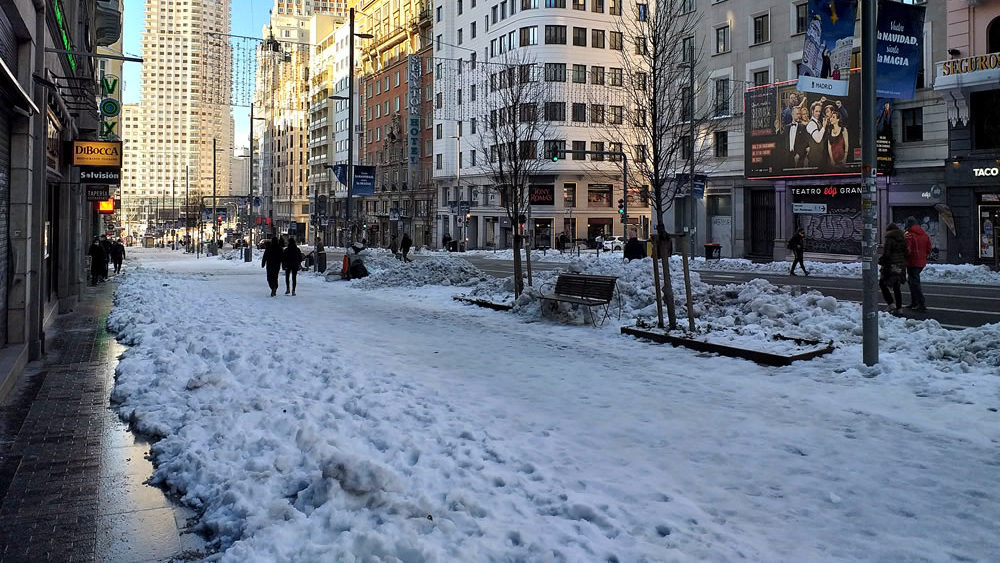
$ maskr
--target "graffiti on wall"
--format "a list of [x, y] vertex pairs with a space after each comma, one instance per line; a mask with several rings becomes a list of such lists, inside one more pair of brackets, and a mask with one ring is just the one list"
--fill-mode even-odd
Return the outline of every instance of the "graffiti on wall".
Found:
[[938, 261], [939, 249], [943, 247], [946, 240], [946, 227], [940, 219], [938, 211], [932, 207], [892, 207], [892, 214], [893, 222], [897, 224], [901, 229], [905, 228], [906, 218], [911, 216], [915, 218], [918, 224], [928, 235], [931, 241], [932, 252], [927, 260]]
[[812, 210], [808, 213], [795, 213], [795, 225], [804, 229], [806, 238], [805, 247], [806, 252], [837, 254], [860, 255], [863, 235], [863, 221], [861, 207], [861, 188], [858, 183], [849, 185], [797, 186], [790, 188], [793, 203]]

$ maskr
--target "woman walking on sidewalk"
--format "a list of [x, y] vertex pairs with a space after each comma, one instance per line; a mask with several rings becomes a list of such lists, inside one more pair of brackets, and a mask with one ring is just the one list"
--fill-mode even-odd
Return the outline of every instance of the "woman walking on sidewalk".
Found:
[[288, 245], [284, 248], [282, 262], [285, 273], [286, 296], [291, 292], [291, 296], [296, 294], [297, 274], [300, 268], [303, 257], [301, 250], [297, 247], [296, 242], [294, 237], [289, 237], [288, 241]]
[[275, 235], [267, 245], [262, 258], [262, 268], [266, 268], [266, 273], [268, 284], [271, 290], [271, 297], [275, 296], [278, 288], [278, 278], [282, 264], [282, 250], [280, 240]]

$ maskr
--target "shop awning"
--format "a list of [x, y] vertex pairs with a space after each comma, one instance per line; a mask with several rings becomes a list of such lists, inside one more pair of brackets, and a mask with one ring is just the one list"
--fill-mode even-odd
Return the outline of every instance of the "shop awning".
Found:
[[8, 101], [13, 107], [21, 110], [29, 116], [40, 113], [39, 109], [35, 105], [4, 61], [0, 58], [0, 90]]

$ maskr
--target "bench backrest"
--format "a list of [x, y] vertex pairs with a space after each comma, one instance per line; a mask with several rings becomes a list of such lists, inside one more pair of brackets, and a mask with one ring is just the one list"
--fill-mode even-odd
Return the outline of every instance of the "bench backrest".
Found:
[[613, 296], [615, 288], [617, 277], [613, 276], [605, 276], [570, 274], [562, 274], [557, 277], [554, 293], [561, 295], [576, 296], [602, 300], [610, 300]]

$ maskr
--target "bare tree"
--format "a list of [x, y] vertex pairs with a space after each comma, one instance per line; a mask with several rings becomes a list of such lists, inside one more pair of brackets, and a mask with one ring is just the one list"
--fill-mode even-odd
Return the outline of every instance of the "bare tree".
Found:
[[530, 267], [530, 245], [525, 245], [521, 225], [530, 213], [530, 180], [546, 165], [542, 152], [544, 139], [549, 127], [547, 121], [540, 119], [540, 114], [549, 95], [543, 68], [535, 64], [526, 54], [524, 48], [506, 52], [499, 63], [482, 64], [488, 94], [482, 107], [485, 114], [481, 117], [482, 129], [477, 139], [484, 158], [476, 166], [480, 174], [487, 176], [492, 183], [487, 189], [497, 190], [501, 205], [515, 230], [513, 246], [515, 298], [524, 291], [523, 272], [520, 250], [525, 247], [528, 266], [528, 285], [531, 286]]
[[[705, 94], [711, 85], [697, 71], [695, 45], [698, 21], [692, 0], [661, 0], [657, 2], [632, 4], [632, 13], [623, 15], [618, 25], [622, 47], [623, 82], [626, 97], [621, 126], [610, 130], [608, 134], [633, 154], [626, 196], [649, 190], [656, 232], [654, 238], [653, 262], [657, 301], [658, 326], [663, 327], [663, 300], [667, 305], [669, 328], [676, 329], [676, 317], [669, 266], [672, 244], [664, 225], [665, 214], [679, 198], [687, 197], [693, 176], [692, 171], [707, 158], [713, 123], [717, 108], [711, 103], [695, 104], [698, 98], [715, 100]], [[661, 298], [657, 257], [662, 263], [665, 294]]]

